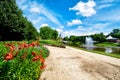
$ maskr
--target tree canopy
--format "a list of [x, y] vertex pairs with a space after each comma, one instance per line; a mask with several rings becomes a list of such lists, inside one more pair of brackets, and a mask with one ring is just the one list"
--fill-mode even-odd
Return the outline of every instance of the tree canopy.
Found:
[[18, 7], [16, 3], [16, 0], [0, 0], [0, 40], [4, 40], [2, 41], [7, 40], [23, 40], [27, 39], [25, 40], [35, 39], [37, 35], [37, 30], [36, 30], [31, 22], [26, 19], [28, 18], [23, 17], [22, 12]]
[[55, 30], [54, 30], [48, 26], [44, 26], [40, 28], [40, 37], [43, 39], [57, 39], [58, 37], [58, 32]]
[[106, 37], [103, 33], [100, 33], [92, 35], [91, 36], [93, 39], [94, 40], [98, 42], [105, 42], [106, 41]]
[[[110, 35], [115, 38], [116, 38], [120, 39], [120, 29], [113, 29], [112, 32], [110, 32], [107, 36], [102, 33], [92, 34], [94, 35], [89, 35], [89, 36], [93, 38], [94, 41], [98, 42], [102, 43], [100, 42], [105, 42], [106, 41], [106, 37], [108, 37]], [[62, 39], [64, 40], [74, 42], [78, 42], [85, 43], [85, 39], [88, 35], [84, 36], [76, 36], [72, 35], [69, 37], [67, 36]]]
[[119, 38], [120, 40], [120, 29], [113, 29], [111, 33], [110, 34], [111, 36], [115, 38]]
[[[74, 42], [78, 42], [85, 43], [85, 39], [88, 35], [84, 36], [75, 36], [71, 35], [70, 37], [64, 37], [63, 41], [64, 40], [70, 41], [76, 43]], [[97, 33], [99, 34], [89, 35], [90, 36], [92, 37], [94, 41], [101, 42], [105, 42], [106, 40], [106, 36], [102, 33]]]

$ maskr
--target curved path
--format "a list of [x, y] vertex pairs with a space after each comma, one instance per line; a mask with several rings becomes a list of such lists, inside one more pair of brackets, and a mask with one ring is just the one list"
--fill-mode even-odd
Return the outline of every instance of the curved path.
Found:
[[60, 48], [48, 46], [45, 46], [50, 50], [50, 54], [49, 56], [46, 60], [46, 62], [47, 66], [45, 70], [42, 74], [40, 79], [38, 80], [120, 80], [120, 59], [118, 59], [106, 56], [93, 53], [76, 49], [72, 48], [67, 46], [66, 48]]

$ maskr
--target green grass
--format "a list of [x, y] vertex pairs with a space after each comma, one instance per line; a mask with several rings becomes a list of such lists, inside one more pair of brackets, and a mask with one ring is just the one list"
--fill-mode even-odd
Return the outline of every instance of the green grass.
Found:
[[99, 43], [94, 45], [101, 47], [106, 47], [113, 46], [117, 46], [118, 44], [111, 42], [106, 42], [102, 43]]
[[58, 41], [54, 40], [40, 40], [40, 44], [41, 43], [52, 46], [58, 47], [65, 48], [65, 45]]
[[98, 54], [104, 55], [116, 58], [120, 59], [120, 54], [113, 54], [115, 53], [111, 54], [107, 53], [98, 51], [88, 50], [86, 49], [73, 46], [71, 46], [71, 47], [82, 50], [95, 53]]

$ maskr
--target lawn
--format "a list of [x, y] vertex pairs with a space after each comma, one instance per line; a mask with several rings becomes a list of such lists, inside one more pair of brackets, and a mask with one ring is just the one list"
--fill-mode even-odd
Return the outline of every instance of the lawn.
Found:
[[40, 40], [40, 43], [44, 43], [42, 44], [53, 46], [58, 47], [65, 48], [65, 47], [64, 43], [63, 45], [61, 41], [53, 40], [49, 40], [51, 39], [47, 40]]
[[105, 42], [103, 43], [97, 43], [96, 46], [103, 47], [115, 46], [119, 46], [118, 45], [117, 43], [109, 42]]

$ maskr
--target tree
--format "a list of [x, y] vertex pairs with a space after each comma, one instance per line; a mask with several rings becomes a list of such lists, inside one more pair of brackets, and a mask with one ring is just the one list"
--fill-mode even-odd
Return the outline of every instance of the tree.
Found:
[[69, 41], [69, 37], [67, 36], [63, 38], [63, 40], [68, 41]]
[[87, 36], [75, 36], [71, 35], [70, 37], [66, 36], [66, 38], [65, 36], [63, 40], [75, 42], [74, 43], [76, 42], [85, 43], [85, 37]]
[[25, 32], [26, 34], [25, 33], [26, 37], [27, 40], [36, 39], [38, 35], [38, 33], [35, 27], [32, 26], [34, 25], [30, 22], [26, 23], [29, 25], [25, 28]]
[[85, 43], [85, 37], [87, 36], [77, 36], [76, 39], [77, 42]]
[[58, 37], [58, 32], [55, 30], [53, 30], [52, 35], [52, 39], [57, 39]]
[[111, 36], [115, 38], [119, 38], [120, 40], [120, 29], [113, 29], [113, 30], [110, 34]]
[[71, 35], [70, 37], [70, 41], [75, 42], [76, 42], [76, 36]]
[[100, 34], [95, 34], [90, 36], [92, 37], [94, 41], [103, 42], [107, 41], [106, 40], [106, 36], [102, 33], [98, 33]]
[[120, 30], [118, 29], [113, 29], [113, 31], [111, 32], [115, 33], [119, 33]]
[[10, 1], [6, 0], [1, 0], [0, 3], [0, 26], [1, 24], [0, 29], [0, 36], [1, 40], [19, 40], [30, 39], [29, 37], [34, 35], [35, 38], [35, 35], [34, 34], [38, 32], [36, 30], [32, 30], [35, 32], [30, 33], [32, 34], [28, 36], [28, 32], [30, 32], [29, 29], [30, 31], [33, 27], [34, 29], [34, 27], [31, 22], [28, 21], [27, 18], [23, 17], [22, 12], [18, 7], [16, 4], [16, 0], [8, 0]]
[[47, 26], [44, 26], [40, 28], [40, 35], [42, 38], [43, 39], [57, 39], [58, 35], [58, 32], [55, 30], [54, 30]]

